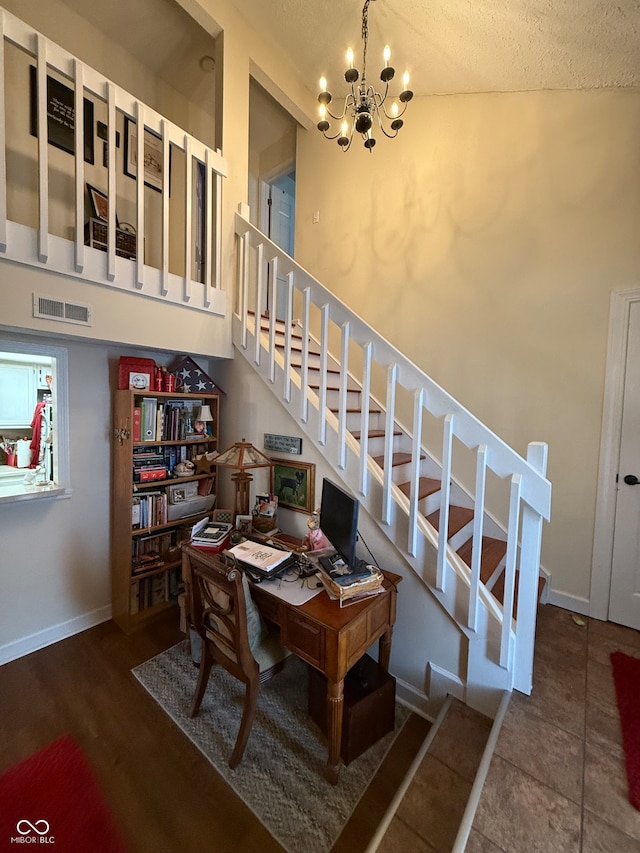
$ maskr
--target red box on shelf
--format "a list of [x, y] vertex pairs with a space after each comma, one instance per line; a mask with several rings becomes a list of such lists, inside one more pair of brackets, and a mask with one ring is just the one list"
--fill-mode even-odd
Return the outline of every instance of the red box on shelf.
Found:
[[136, 357], [120, 357], [118, 372], [118, 389], [130, 389], [130, 373], [145, 375], [149, 375], [150, 379], [149, 385], [146, 388], [138, 390], [148, 390], [152, 392], [156, 365], [156, 362], [152, 359]]
[[166, 479], [167, 473], [166, 467], [162, 469], [141, 470], [139, 474], [139, 482], [147, 482], [157, 480], [161, 480]]

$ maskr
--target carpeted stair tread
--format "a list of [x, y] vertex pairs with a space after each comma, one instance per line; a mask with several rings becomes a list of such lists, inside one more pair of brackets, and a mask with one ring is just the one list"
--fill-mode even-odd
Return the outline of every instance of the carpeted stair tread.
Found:
[[[497, 579], [491, 590], [491, 592], [498, 601], [502, 604], [504, 601], [504, 592], [505, 574], [504, 570]], [[513, 618], [517, 618], [518, 587], [519, 585], [519, 573], [516, 572], [514, 594]], [[546, 582], [543, 577], [538, 577], [538, 594], [537, 599], [540, 600]]]
[[[372, 429], [368, 431], [368, 439], [377, 438], [384, 438], [386, 434], [384, 429]], [[362, 435], [362, 430], [352, 430], [351, 434], [359, 441]], [[400, 430], [394, 430], [394, 436], [402, 436], [402, 431]]]
[[[345, 409], [346, 413], [353, 414], [361, 413], [361, 407], [349, 407]], [[369, 414], [380, 414], [380, 409], [371, 408], [369, 411]], [[337, 415], [340, 411], [339, 408], [332, 407], [328, 410]]]
[[[439, 491], [441, 487], [441, 481], [437, 479], [425, 477], [420, 477], [418, 483], [418, 500], [422, 500], [427, 497]], [[407, 483], [398, 484], [398, 488], [410, 499], [411, 482], [405, 482]]]
[[[473, 519], [474, 513], [473, 509], [452, 505], [449, 507], [448, 530], [449, 539], [463, 528]], [[439, 509], [427, 516], [427, 520], [437, 530], [439, 530], [440, 512]]]
[[[405, 452], [397, 452], [392, 454], [392, 467], [396, 467], [410, 463], [412, 458], [411, 453]], [[373, 461], [381, 468], [384, 469], [384, 455], [373, 457]], [[422, 453], [420, 459], [427, 458]]]
[[[483, 536], [482, 541], [482, 549], [480, 579], [484, 584], [488, 581], [506, 554], [507, 545], [506, 541], [487, 536]], [[471, 538], [458, 549], [457, 553], [470, 568], [471, 568], [473, 539]]]

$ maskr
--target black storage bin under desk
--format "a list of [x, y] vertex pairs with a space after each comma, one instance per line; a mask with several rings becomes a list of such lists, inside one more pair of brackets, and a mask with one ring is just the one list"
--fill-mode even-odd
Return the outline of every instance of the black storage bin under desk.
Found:
[[[395, 678], [369, 656], [365, 655], [347, 674], [344, 684], [344, 704], [341, 749], [341, 758], [347, 765], [394, 728], [395, 724]], [[327, 731], [326, 709], [327, 705], [327, 678], [316, 670], [310, 667], [308, 713], [326, 737]]]

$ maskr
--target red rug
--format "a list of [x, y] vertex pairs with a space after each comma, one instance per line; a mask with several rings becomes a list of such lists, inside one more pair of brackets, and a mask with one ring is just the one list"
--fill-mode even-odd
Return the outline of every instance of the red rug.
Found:
[[33, 844], [49, 844], [47, 849], [66, 853], [125, 853], [126, 848], [117, 826], [104, 801], [93, 772], [81, 749], [69, 735], [65, 735], [5, 772], [0, 778], [0, 851], [16, 851], [17, 845]]
[[629, 656], [621, 652], [617, 651], [610, 654], [612, 666], [622, 730], [630, 802], [635, 808], [640, 810], [640, 659]]

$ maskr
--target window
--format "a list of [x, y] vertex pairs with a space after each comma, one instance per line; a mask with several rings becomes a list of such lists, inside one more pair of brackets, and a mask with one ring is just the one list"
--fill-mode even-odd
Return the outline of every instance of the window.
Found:
[[59, 347], [0, 339], [0, 502], [40, 499], [46, 497], [60, 497], [69, 493], [68, 420], [68, 363], [67, 350]]

